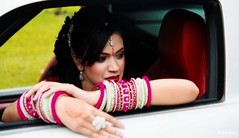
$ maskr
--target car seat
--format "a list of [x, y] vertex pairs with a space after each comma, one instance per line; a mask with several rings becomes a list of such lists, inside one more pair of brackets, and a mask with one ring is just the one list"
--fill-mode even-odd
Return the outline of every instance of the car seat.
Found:
[[167, 78], [181, 78], [190, 80], [194, 82], [198, 87], [200, 92], [199, 93], [198, 98], [201, 98], [206, 92], [208, 88], [208, 44], [207, 39], [206, 26], [205, 22], [203, 18], [197, 14], [183, 9], [175, 9], [168, 12], [165, 16], [162, 21], [161, 26], [158, 37], [158, 42], [159, 58], [146, 74], [150, 79]]

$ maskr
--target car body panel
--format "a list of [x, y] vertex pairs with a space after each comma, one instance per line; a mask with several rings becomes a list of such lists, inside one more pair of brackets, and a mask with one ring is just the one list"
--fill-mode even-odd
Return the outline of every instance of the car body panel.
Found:
[[[199, 138], [206, 137], [210, 138], [213, 137], [220, 138], [229, 137], [235, 138], [239, 137], [239, 99], [239, 88], [238, 84], [239, 72], [238, 74], [239, 66], [237, 62], [239, 58], [239, 46], [238, 48], [239, 40], [238, 38], [239, 34], [239, 29], [238, 25], [239, 19], [239, 10], [236, 8], [239, 4], [239, 0], [220, 0], [223, 12], [225, 36], [225, 43], [226, 65], [225, 94], [223, 102], [219, 102], [207, 104], [201, 104], [196, 106], [182, 107], [162, 111], [158, 110], [151, 112], [135, 114], [131, 114], [123, 116], [116, 116], [126, 127], [122, 131], [125, 136], [130, 138], [137, 137], [145, 137], [149, 138], [162, 137], [178, 137]], [[55, 125], [41, 125], [37, 126], [16, 127], [18, 128], [0, 130], [0, 136], [8, 138], [32, 136], [39, 136], [47, 138], [54, 137], [85, 137], [66, 128]]]
[[[119, 120], [125, 125], [125, 129], [122, 131], [126, 137], [132, 138], [137, 137], [145, 137], [150, 138], [163, 137], [161, 138], [176, 137], [198, 138], [207, 137], [209, 138], [214, 137], [220, 138], [227, 137], [238, 137], [239, 133], [239, 129], [238, 124], [239, 124], [238, 115], [239, 111], [238, 104], [238, 95], [231, 97], [227, 97], [232, 100], [223, 102], [224, 103], [206, 105], [194, 107], [180, 109], [176, 109], [167, 111], [154, 112], [150, 113], [133, 115], [118, 117]], [[41, 137], [49, 138], [52, 137], [80, 137], [81, 135], [71, 131], [64, 127], [53, 125], [46, 126], [41, 126], [37, 127], [35, 126], [24, 128], [20, 128], [11, 130], [0, 131], [1, 137], [17, 137], [34, 136], [41, 135]]]

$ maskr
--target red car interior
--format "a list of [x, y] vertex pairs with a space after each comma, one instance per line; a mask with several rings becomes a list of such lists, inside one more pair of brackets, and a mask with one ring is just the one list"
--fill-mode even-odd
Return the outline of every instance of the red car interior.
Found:
[[206, 92], [208, 88], [208, 44], [207, 39], [206, 26], [205, 22], [202, 17], [192, 12], [186, 10], [180, 9], [174, 9], [166, 14], [162, 22], [158, 37], [158, 48], [160, 57], [155, 63], [149, 70], [146, 74], [152, 79], [159, 78], [179, 78], [188, 79], [194, 82], [199, 88], [200, 92], [198, 98], [201, 98]]

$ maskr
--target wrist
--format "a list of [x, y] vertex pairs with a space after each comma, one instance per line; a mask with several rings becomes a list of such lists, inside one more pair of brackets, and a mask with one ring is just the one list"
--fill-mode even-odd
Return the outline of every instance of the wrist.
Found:
[[93, 91], [86, 91], [79, 88], [76, 88], [78, 89], [74, 92], [77, 93], [72, 96], [78, 99], [80, 99], [84, 101], [93, 106], [96, 104], [100, 96], [100, 92], [99, 90]]

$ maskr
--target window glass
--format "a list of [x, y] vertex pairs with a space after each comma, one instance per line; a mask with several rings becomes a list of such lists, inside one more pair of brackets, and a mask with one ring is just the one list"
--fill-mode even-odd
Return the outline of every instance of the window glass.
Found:
[[53, 57], [54, 43], [57, 37], [59, 30], [60, 30], [65, 18], [68, 14], [70, 16], [81, 7], [76, 6], [76, 7], [55, 8], [51, 9], [45, 9], [27, 24], [13, 36], [1, 47], [0, 52], [0, 61], [1, 59], [0, 68], [1, 78], [5, 78], [0, 80], [0, 89], [19, 87], [35, 85], [34, 84], [38, 81], [41, 74], [44, 69], [52, 57]]
[[205, 15], [203, 7], [200, 5], [197, 6], [193, 5], [192, 7], [186, 6], [188, 7], [177, 7], [161, 8], [163, 9], [158, 8], [145, 10], [140, 11], [140, 10], [129, 12], [131, 13], [124, 14], [124, 16], [135, 21], [136, 25], [137, 28], [146, 32], [156, 37], [158, 34], [160, 28], [161, 22], [166, 13], [173, 9], [178, 9], [176, 8], [185, 9], [195, 13], [199, 15], [204, 19], [205, 19]]

